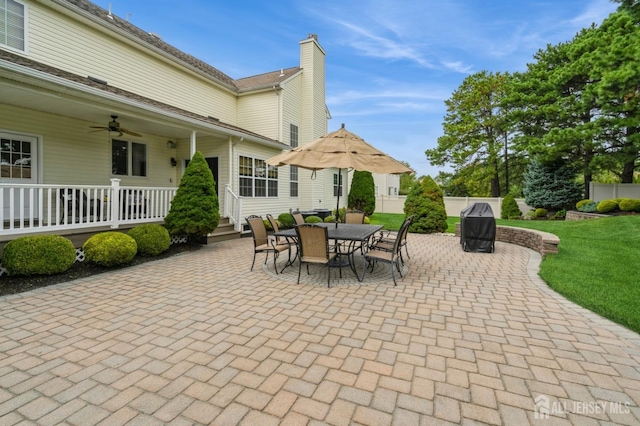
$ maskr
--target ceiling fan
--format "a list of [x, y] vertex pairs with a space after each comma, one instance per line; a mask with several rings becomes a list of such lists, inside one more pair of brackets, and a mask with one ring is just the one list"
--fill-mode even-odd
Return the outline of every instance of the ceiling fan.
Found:
[[90, 126], [90, 128], [100, 129], [98, 130], [92, 131], [89, 133], [95, 132], [102, 131], [106, 130], [110, 132], [119, 132], [118, 136], [122, 136], [124, 132], [125, 133], [132, 136], [141, 137], [142, 135], [127, 129], [120, 127], [120, 123], [115, 120], [119, 117], [115, 115], [111, 115], [112, 121], [109, 122], [107, 126]]

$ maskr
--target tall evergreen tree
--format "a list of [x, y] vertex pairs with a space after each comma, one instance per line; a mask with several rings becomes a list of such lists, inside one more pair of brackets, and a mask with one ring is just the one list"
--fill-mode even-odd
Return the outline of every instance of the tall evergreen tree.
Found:
[[576, 172], [570, 168], [565, 166], [558, 162], [550, 163], [536, 159], [530, 163], [529, 168], [525, 174], [525, 178], [523, 191], [525, 196], [525, 203], [535, 208], [542, 208], [554, 211], [573, 207], [582, 197], [582, 193], [580, 185], [576, 181]]
[[171, 208], [165, 219], [165, 226], [171, 235], [186, 235], [188, 239], [194, 241], [214, 231], [220, 220], [218, 196], [215, 191], [215, 184], [213, 175], [204, 157], [200, 152], [196, 152], [186, 168], [175, 196], [171, 203]]
[[353, 174], [350, 191], [348, 197], [348, 207], [363, 212], [368, 216], [372, 215], [375, 209], [375, 184], [371, 172], [355, 170]]
[[405, 201], [404, 210], [406, 216], [415, 216], [409, 229], [410, 232], [421, 233], [430, 233], [445, 232], [448, 226], [445, 205], [442, 191], [435, 181], [429, 176], [425, 176], [414, 184]]

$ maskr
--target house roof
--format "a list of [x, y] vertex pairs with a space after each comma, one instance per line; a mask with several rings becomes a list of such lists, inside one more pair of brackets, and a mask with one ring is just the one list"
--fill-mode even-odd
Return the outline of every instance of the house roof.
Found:
[[2, 62], [5, 61], [52, 76], [54, 76], [74, 83], [78, 83], [89, 88], [98, 89], [102, 91], [129, 99], [148, 106], [157, 108], [164, 111], [182, 116], [186, 118], [197, 120], [210, 125], [236, 132], [267, 142], [286, 146], [281, 142], [230, 124], [220, 121], [217, 119], [200, 115], [168, 104], [157, 101], [117, 87], [99, 82], [84, 76], [82, 76], [41, 63], [10, 52], [0, 48], [0, 68], [2, 68]]
[[208, 64], [170, 45], [157, 36], [143, 30], [125, 20], [114, 15], [94, 4], [85, 0], [54, 0], [58, 3], [66, 7], [73, 6], [86, 12], [101, 20], [103, 25], [108, 27], [113, 26], [135, 37], [141, 41], [157, 48], [173, 57], [179, 61], [187, 64], [201, 71], [215, 80], [224, 85], [237, 89], [233, 79], [224, 73]]
[[276, 85], [278, 85], [283, 81], [289, 78], [301, 70], [300, 66], [291, 68], [283, 69], [258, 75], [235, 80], [236, 87], [242, 92], [259, 89]]
[[113, 26], [121, 30], [147, 44], [159, 49], [179, 61], [197, 69], [214, 80], [237, 92], [244, 92], [260, 89], [279, 84], [300, 70], [301, 68], [295, 67], [274, 71], [254, 76], [238, 79], [234, 79], [219, 70], [195, 57], [182, 51], [163, 41], [156, 35], [145, 31], [87, 0], [53, 0], [66, 7], [75, 7], [99, 19], [105, 27]]

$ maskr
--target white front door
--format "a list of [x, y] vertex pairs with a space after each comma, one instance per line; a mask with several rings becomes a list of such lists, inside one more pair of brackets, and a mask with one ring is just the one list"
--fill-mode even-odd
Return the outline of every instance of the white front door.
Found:
[[[37, 137], [8, 133], [0, 132], [0, 183], [29, 184], [38, 184], [37, 169], [37, 157], [38, 141]], [[20, 195], [20, 191], [13, 191], [13, 210], [14, 218], [18, 218], [20, 206], [22, 204], [23, 210], [27, 218], [31, 207], [29, 198], [25, 196], [23, 202], [21, 203]], [[5, 220], [10, 217], [11, 200], [10, 191], [3, 187], [3, 212]], [[37, 206], [33, 206], [37, 215]]]

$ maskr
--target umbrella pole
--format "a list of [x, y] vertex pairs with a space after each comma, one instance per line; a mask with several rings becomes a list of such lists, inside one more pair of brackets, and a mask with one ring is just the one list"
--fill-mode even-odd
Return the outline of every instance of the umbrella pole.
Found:
[[336, 218], [336, 222], [335, 227], [338, 228], [339, 216], [339, 202], [340, 196], [342, 189], [341, 168], [339, 168], [338, 171], [338, 190], [337, 197]]

